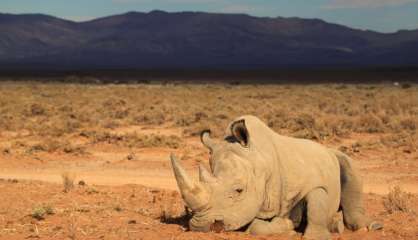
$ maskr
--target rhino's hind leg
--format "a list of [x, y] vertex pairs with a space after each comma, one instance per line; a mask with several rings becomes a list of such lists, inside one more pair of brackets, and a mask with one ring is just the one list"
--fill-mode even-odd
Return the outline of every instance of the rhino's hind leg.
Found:
[[331, 235], [329, 231], [329, 218], [328, 195], [325, 190], [321, 188], [317, 188], [308, 193], [306, 197], [307, 207], [307, 214], [308, 222], [307, 227], [304, 234], [304, 239], [322, 240], [326, 240], [331, 239]]
[[362, 182], [357, 170], [353, 167], [352, 160], [345, 154], [335, 150], [333, 150], [339, 161], [341, 172], [341, 205], [343, 213], [344, 218], [344, 222], [348, 229], [355, 231], [362, 228], [366, 228], [370, 231], [383, 229], [383, 225], [377, 222], [373, 221], [366, 215], [365, 210], [363, 206], [363, 199]]
[[290, 219], [286, 219], [277, 217], [269, 221], [267, 221], [259, 219], [255, 219], [250, 225], [247, 230], [247, 232], [253, 235], [262, 235], [281, 234], [286, 233], [292, 235], [296, 233], [293, 231], [294, 227], [292, 222]]

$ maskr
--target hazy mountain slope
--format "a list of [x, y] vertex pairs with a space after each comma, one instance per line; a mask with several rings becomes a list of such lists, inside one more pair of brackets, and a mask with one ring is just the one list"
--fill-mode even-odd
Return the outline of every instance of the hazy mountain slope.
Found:
[[155, 11], [148, 13], [140, 13], [134, 12], [102, 18], [86, 22], [77, 23], [39, 14], [23, 15], [0, 14], [0, 63], [4, 66], [16, 65], [29, 66], [85, 68], [92, 67], [138, 67], [261, 67], [335, 65], [412, 65], [418, 63], [418, 31], [401, 31], [390, 34], [382, 34], [377, 32], [357, 30], [315, 19], [285, 18], [258, 18], [240, 14], [213, 14], [196, 12], [168, 13], [160, 11]]

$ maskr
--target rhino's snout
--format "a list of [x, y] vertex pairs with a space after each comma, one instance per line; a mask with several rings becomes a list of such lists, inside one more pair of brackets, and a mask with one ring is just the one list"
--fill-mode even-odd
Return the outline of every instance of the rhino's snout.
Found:
[[219, 216], [217, 217], [210, 219], [212, 220], [205, 219], [205, 220], [198, 218], [192, 218], [189, 224], [192, 231], [209, 232], [209, 231], [218, 233], [221, 232], [225, 231], [226, 229], [224, 222], [223, 217]]

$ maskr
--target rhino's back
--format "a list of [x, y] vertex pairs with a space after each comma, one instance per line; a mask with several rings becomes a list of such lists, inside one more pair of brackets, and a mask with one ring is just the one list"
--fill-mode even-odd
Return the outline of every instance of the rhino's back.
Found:
[[274, 142], [277, 149], [278, 156], [281, 172], [280, 174], [284, 176], [285, 186], [285, 201], [290, 208], [299, 201], [306, 196], [308, 192], [315, 188], [320, 187], [326, 190], [331, 198], [329, 204], [334, 208], [338, 208], [340, 195], [340, 170], [338, 161], [334, 155], [324, 146], [310, 140], [300, 139], [277, 135]]

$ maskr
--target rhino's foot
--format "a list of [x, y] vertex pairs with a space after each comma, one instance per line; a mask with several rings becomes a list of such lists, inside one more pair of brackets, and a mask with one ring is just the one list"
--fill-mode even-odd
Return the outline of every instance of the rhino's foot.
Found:
[[282, 234], [288, 234], [293, 235], [297, 233], [293, 231], [294, 227], [292, 221], [288, 219], [280, 218], [276, 217], [271, 221], [266, 221], [259, 219], [255, 219], [250, 225], [247, 230], [247, 233], [249, 233], [253, 235], [261, 235]]
[[331, 234], [326, 227], [322, 226], [312, 226], [308, 227], [304, 234], [303, 239], [310, 240], [330, 240], [331, 238]]
[[346, 213], [344, 213], [344, 220], [347, 228], [353, 231], [375, 231], [383, 229], [383, 224], [380, 223], [372, 220], [368, 217], [362, 212], [356, 212], [352, 213], [352, 211], [349, 216], [350, 217], [346, 217]]
[[332, 221], [330, 225], [330, 232], [335, 233], [337, 233], [342, 234], [345, 228], [344, 225], [343, 219], [342, 212], [337, 212], [332, 219]]

